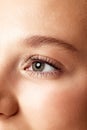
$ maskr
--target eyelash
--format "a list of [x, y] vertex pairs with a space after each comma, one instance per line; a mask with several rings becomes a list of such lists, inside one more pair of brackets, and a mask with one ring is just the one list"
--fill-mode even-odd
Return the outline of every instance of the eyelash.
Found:
[[[54, 59], [50, 58], [46, 56], [38, 55], [33, 55], [29, 57], [25, 62], [26, 62], [23, 68], [25, 70], [23, 71], [27, 71], [25, 72], [29, 74], [28, 75], [38, 78], [58, 78], [60, 75], [61, 74], [63, 73], [64, 66], [59, 62]], [[27, 69], [31, 66], [32, 66], [33, 62], [34, 64], [36, 62], [43, 62], [41, 63], [47, 64], [54, 68], [54, 71], [52, 72], [37, 72], [32, 70], [32, 71]]]

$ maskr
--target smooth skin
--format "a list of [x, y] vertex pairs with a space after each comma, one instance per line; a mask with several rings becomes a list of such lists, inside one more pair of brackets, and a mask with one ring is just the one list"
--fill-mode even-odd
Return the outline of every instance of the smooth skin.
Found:
[[[0, 130], [87, 130], [87, 0], [0, 0]], [[59, 39], [55, 42], [54, 38]], [[42, 68], [37, 69], [38, 66]]]

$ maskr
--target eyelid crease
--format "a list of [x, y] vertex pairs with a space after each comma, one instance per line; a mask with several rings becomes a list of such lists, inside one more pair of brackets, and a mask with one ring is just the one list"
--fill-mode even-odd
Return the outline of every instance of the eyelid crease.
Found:
[[55, 37], [49, 37], [45, 36], [33, 35], [35, 36], [28, 37], [24, 39], [23, 43], [25, 46], [29, 46], [33, 48], [41, 47], [47, 45], [56, 46], [54, 47], [58, 46], [56, 47], [61, 47], [65, 49], [66, 50], [73, 52], [78, 52], [78, 51], [75, 47], [70, 44], [63, 41], [59, 39], [53, 38]]

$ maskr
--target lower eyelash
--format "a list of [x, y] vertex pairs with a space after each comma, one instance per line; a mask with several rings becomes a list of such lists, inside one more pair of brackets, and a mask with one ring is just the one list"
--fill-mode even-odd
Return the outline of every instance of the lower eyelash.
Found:
[[38, 78], [45, 79], [43, 78], [49, 79], [47, 78], [51, 79], [55, 79], [59, 77], [60, 76], [60, 72], [58, 71], [51, 72], [47, 72], [43, 73], [45, 72], [41, 72], [27, 71], [26, 69], [26, 73], [27, 73], [29, 77]]

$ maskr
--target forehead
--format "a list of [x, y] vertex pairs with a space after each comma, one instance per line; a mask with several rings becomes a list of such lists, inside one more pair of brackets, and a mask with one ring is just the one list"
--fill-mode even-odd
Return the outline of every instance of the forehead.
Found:
[[7, 1], [3, 0], [3, 1], [1, 0], [0, 5], [0, 24], [4, 22], [7, 22], [4, 25], [9, 22], [12, 23], [14, 21], [16, 22], [18, 20], [20, 21], [21, 19], [21, 23], [26, 22], [31, 22], [32, 20], [32, 26], [33, 24], [33, 20], [38, 23], [40, 19], [40, 22], [45, 23], [46, 20], [47, 25], [47, 27], [50, 22], [50, 24], [52, 23], [53, 25], [53, 22], [57, 24], [58, 23], [62, 22], [62, 25], [64, 22], [64, 26], [70, 23], [71, 24], [75, 26], [76, 23], [82, 24], [86, 24], [87, 23], [86, 18], [87, 20], [87, 4], [86, 0], [62, 0], [64, 1], [58, 0], [45, 0], [47, 1], [41, 0], [5, 0]]
[[[18, 10], [18, 8], [21, 9], [27, 10], [27, 8], [30, 12], [30, 9], [37, 10], [35, 9], [39, 10], [38, 9], [46, 11], [52, 9], [50, 10], [58, 11], [59, 9], [68, 10], [66, 11], [73, 10], [74, 13], [76, 10], [74, 12], [74, 9], [77, 9], [77, 11], [84, 11], [87, 7], [87, 1], [85, 0], [72, 0], [74, 1], [70, 0], [66, 0], [60, 1], [62, 0], [45, 0], [47, 1], [41, 0], [0, 0], [0, 11], [3, 11], [1, 10], [5, 11], [6, 9], [9, 10], [7, 9], [12, 10], [14, 8]], [[45, 9], [47, 10], [44, 10]]]
[[31, 35], [34, 34], [50, 35], [66, 39], [68, 38], [70, 40], [74, 40], [73, 36], [74, 37], [76, 37], [74, 43], [77, 43], [78, 39], [80, 39], [81, 43], [83, 39], [86, 39], [87, 33], [87, 1], [85, 0], [62, 0], [64, 1], [58, 0], [16, 0], [1, 0], [0, 7], [0, 32], [2, 39], [6, 39], [5, 36], [9, 39], [16, 37], [24, 35], [24, 33], [27, 33]]

